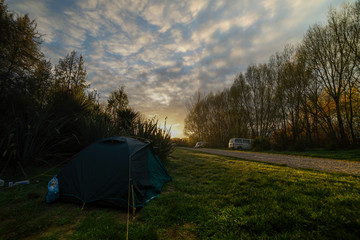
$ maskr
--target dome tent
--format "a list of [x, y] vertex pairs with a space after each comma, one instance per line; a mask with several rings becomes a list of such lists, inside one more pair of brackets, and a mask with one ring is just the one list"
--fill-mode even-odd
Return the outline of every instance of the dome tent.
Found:
[[[58, 175], [60, 199], [76, 199], [80, 201], [84, 204], [93, 203], [105, 204], [110, 206], [125, 207], [129, 205], [133, 208], [143, 207], [151, 200], [160, 194], [163, 184], [171, 180], [164, 166], [158, 157], [154, 153], [150, 143], [146, 143], [129, 137], [112, 137], [100, 140], [92, 144], [81, 151], [64, 167]], [[129, 203], [127, 199], [132, 199]]]

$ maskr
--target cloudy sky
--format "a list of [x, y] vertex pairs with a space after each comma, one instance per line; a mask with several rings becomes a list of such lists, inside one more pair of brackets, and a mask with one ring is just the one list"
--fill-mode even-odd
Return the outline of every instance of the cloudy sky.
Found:
[[235, 76], [246, 69], [249, 64], [266, 62], [272, 54], [283, 49], [286, 44], [294, 44], [300, 42], [308, 27], [316, 23], [324, 23], [330, 6], [337, 8], [344, 2], [354, 2], [354, 0], [345, 1], [341, 0], [181, 0], [160, 1], [155, 0], [7, 0], [8, 9], [20, 13], [27, 13], [38, 23], [38, 31], [44, 35], [42, 48], [44, 53], [54, 64], [74, 49], [83, 55], [86, 63], [89, 84], [99, 92], [102, 101], [106, 101], [110, 92], [124, 85], [129, 98], [131, 107], [149, 117], [157, 117], [162, 123], [167, 116], [167, 124], [172, 126], [172, 136], [182, 136], [186, 111], [186, 102], [199, 90], [204, 93], [221, 91], [231, 85]]

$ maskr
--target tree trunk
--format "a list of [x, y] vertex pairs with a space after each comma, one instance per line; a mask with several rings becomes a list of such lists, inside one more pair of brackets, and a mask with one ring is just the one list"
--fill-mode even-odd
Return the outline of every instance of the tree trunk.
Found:
[[345, 131], [342, 118], [341, 113], [340, 107], [339, 100], [336, 100], [335, 102], [336, 106], [336, 110], [338, 123], [339, 133], [340, 131], [341, 143], [340, 143], [343, 147], [347, 147], [349, 143]]

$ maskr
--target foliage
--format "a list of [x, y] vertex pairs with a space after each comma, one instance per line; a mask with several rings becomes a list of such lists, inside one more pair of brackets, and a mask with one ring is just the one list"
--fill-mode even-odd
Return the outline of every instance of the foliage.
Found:
[[83, 139], [83, 143], [82, 146], [85, 146], [90, 144], [100, 139], [117, 135], [116, 126], [114, 122], [110, 120], [109, 116], [103, 113], [98, 113], [98, 114], [87, 116], [83, 115], [82, 118], [81, 122], [83, 127], [81, 128], [80, 129], [79, 135]]
[[[359, 24], [352, 21], [354, 17], [360, 19], [358, 15], [352, 13], [353, 8], [349, 6], [344, 6], [340, 11], [330, 10], [327, 25], [315, 25], [308, 30], [303, 42], [303, 50], [306, 55], [306, 59], [312, 70], [319, 89], [324, 94], [328, 96], [328, 103], [334, 111], [330, 113], [326, 108], [323, 112], [328, 122], [333, 125], [331, 132], [334, 136], [334, 140], [346, 146], [348, 145], [351, 138], [354, 140], [354, 128], [353, 124], [354, 116], [354, 110], [351, 103], [354, 100], [350, 94], [358, 84], [358, 69], [359, 61], [356, 56], [357, 52], [352, 47], [358, 48], [360, 41], [358, 33]], [[348, 96], [350, 102], [350, 106], [343, 105], [341, 100]], [[350, 129], [350, 133], [346, 133], [346, 128]], [[326, 46], [327, 51], [324, 51], [324, 46]], [[349, 121], [346, 127], [345, 125], [347, 120]]]
[[253, 139], [251, 143], [251, 146], [252, 150], [257, 151], [266, 151], [271, 149], [271, 145], [269, 139], [267, 138], [262, 137], [258, 137], [254, 139]]
[[224, 93], [212, 94], [212, 93], [206, 96], [202, 96], [200, 93], [196, 93], [192, 100], [189, 104], [189, 112], [185, 120], [185, 134], [188, 135], [192, 142], [205, 141], [209, 143], [212, 146], [216, 147], [225, 145], [228, 141], [229, 131], [229, 110], [226, 104], [228, 96], [226, 92]]
[[174, 150], [173, 145], [171, 139], [170, 129], [166, 129], [166, 120], [164, 128], [160, 128], [158, 121], [159, 120], [152, 119], [143, 121], [138, 120], [134, 130], [135, 136], [141, 139], [150, 140], [156, 153], [162, 161], [165, 161], [170, 154]]
[[68, 147], [68, 152], [72, 153], [76, 153], [83, 147], [89, 144], [91, 139], [92, 138], [88, 139], [89, 135], [88, 131], [93, 131], [93, 129], [87, 127], [90, 125], [91, 119], [94, 119], [98, 113], [98, 105], [90, 98], [85, 93], [85, 92], [79, 89], [70, 91], [65, 88], [59, 88], [54, 91], [53, 95], [49, 101], [48, 107], [53, 114], [55, 119], [64, 117], [72, 119], [65, 124], [63, 129], [62, 134], [65, 138], [71, 138], [72, 140]]
[[171, 142], [177, 146], [182, 146], [187, 147], [194, 146], [189, 143], [189, 139], [183, 138], [173, 138], [172, 137]]
[[33, 75], [36, 68], [39, 62], [44, 57], [40, 50], [41, 36], [36, 30], [36, 24], [34, 20], [30, 20], [29, 15], [19, 16], [14, 14], [7, 10], [7, 6], [5, 5], [4, 0], [0, 1], [0, 28], [1, 32], [0, 43], [0, 76], [1, 80], [0, 87], [0, 95], [7, 94], [9, 89], [26, 88], [26, 86], [30, 76]]
[[[165, 185], [159, 198], [152, 201], [144, 208], [136, 210], [136, 219], [129, 222], [129, 239], [357, 239], [360, 233], [360, 218], [357, 214], [360, 210], [360, 184], [358, 176], [322, 172], [289, 168], [284, 166], [242, 160], [234, 158], [195, 152], [179, 148], [174, 151], [166, 164], [167, 169], [173, 180]], [[0, 198], [0, 239], [12, 239], [125, 239], [127, 210], [87, 207], [82, 211], [80, 205], [65, 203], [44, 204], [40, 199], [46, 191], [48, 176], [35, 177], [31, 184], [2, 190]], [[37, 175], [47, 169], [40, 169], [31, 176]], [[47, 174], [55, 174], [60, 169], [55, 169]]]
[[[9, 12], [3, 0], [0, 5], [0, 25], [2, 33], [0, 39], [0, 110], [2, 113], [2, 117], [0, 121], [0, 151], [2, 155], [0, 159], [0, 164], [3, 174], [7, 167], [18, 167], [22, 168], [31, 161], [36, 163], [50, 152], [46, 148], [53, 144], [52, 149], [57, 145], [52, 142], [57, 134], [59, 123], [43, 118], [50, 115], [44, 108], [46, 104], [49, 89], [52, 85], [52, 81], [51, 64], [45, 60], [40, 50], [41, 36], [36, 30], [36, 24], [34, 20], [30, 20], [28, 15], [20, 16]], [[48, 136], [43, 136], [50, 131], [52, 133]]]
[[0, 146], [2, 155], [2, 160], [0, 164], [2, 171], [0, 174], [1, 177], [5, 172], [17, 175], [16, 169], [23, 171], [24, 168], [30, 165], [37, 165], [42, 163], [48, 163], [49, 161], [62, 160], [66, 157], [69, 157], [71, 154], [66, 147], [71, 141], [71, 137], [65, 137], [62, 132], [71, 119], [67, 117], [58, 118], [54, 118], [51, 112], [47, 110], [36, 112], [29, 121], [25, 123], [18, 119], [15, 123], [14, 132], [10, 132], [8, 139], [4, 139], [0, 142]]
[[86, 83], [86, 71], [83, 58], [80, 53], [79, 57], [75, 50], [65, 56], [64, 60], [60, 58], [57, 65], [55, 65], [55, 69], [54, 71], [56, 88], [60, 88], [68, 90], [83, 91], [90, 86]]
[[117, 111], [117, 115], [120, 126], [121, 125], [125, 132], [128, 131], [132, 131], [130, 130], [134, 128], [134, 123], [135, 123], [139, 116], [139, 113], [132, 110], [133, 109], [128, 108], [126, 109]]
[[107, 111], [114, 120], [117, 121], [119, 113], [119, 111], [125, 110], [129, 108], [128, 107], [129, 102], [128, 97], [125, 91], [125, 87], [123, 86], [122, 86], [116, 90], [112, 91], [110, 96], [107, 102]]
[[135, 135], [135, 130], [137, 121], [140, 120], [140, 113], [132, 109], [128, 106], [129, 102], [128, 97], [125, 91], [125, 87], [121, 85], [121, 87], [113, 91], [109, 97], [107, 102], [106, 111], [107, 114], [114, 123], [115, 131], [118, 135], [128, 135], [132, 136]]

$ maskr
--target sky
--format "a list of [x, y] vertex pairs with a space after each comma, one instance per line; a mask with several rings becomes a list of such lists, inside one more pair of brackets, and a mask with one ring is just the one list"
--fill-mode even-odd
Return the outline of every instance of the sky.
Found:
[[329, 7], [338, 8], [342, 3], [356, 1], [330, 0], [177, 0], [164, 1], [160, 0], [6, 0], [9, 10], [22, 14], [28, 13], [31, 19], [36, 20], [38, 30], [43, 36], [42, 50], [47, 58], [54, 64], [73, 50], [83, 55], [87, 72], [87, 82], [91, 84], [90, 88], [98, 90], [101, 102], [105, 102], [112, 91], [124, 86], [129, 99], [131, 108], [142, 113], [148, 118], [157, 118], [162, 125], [166, 119], [167, 127], [171, 126], [172, 137], [183, 137], [184, 120], [187, 112], [186, 104], [197, 91], [204, 94], [221, 91], [231, 86], [236, 75], [246, 70], [249, 65], [267, 62], [271, 55], [283, 50], [286, 44], [299, 44], [309, 27], [317, 23], [325, 23]]

